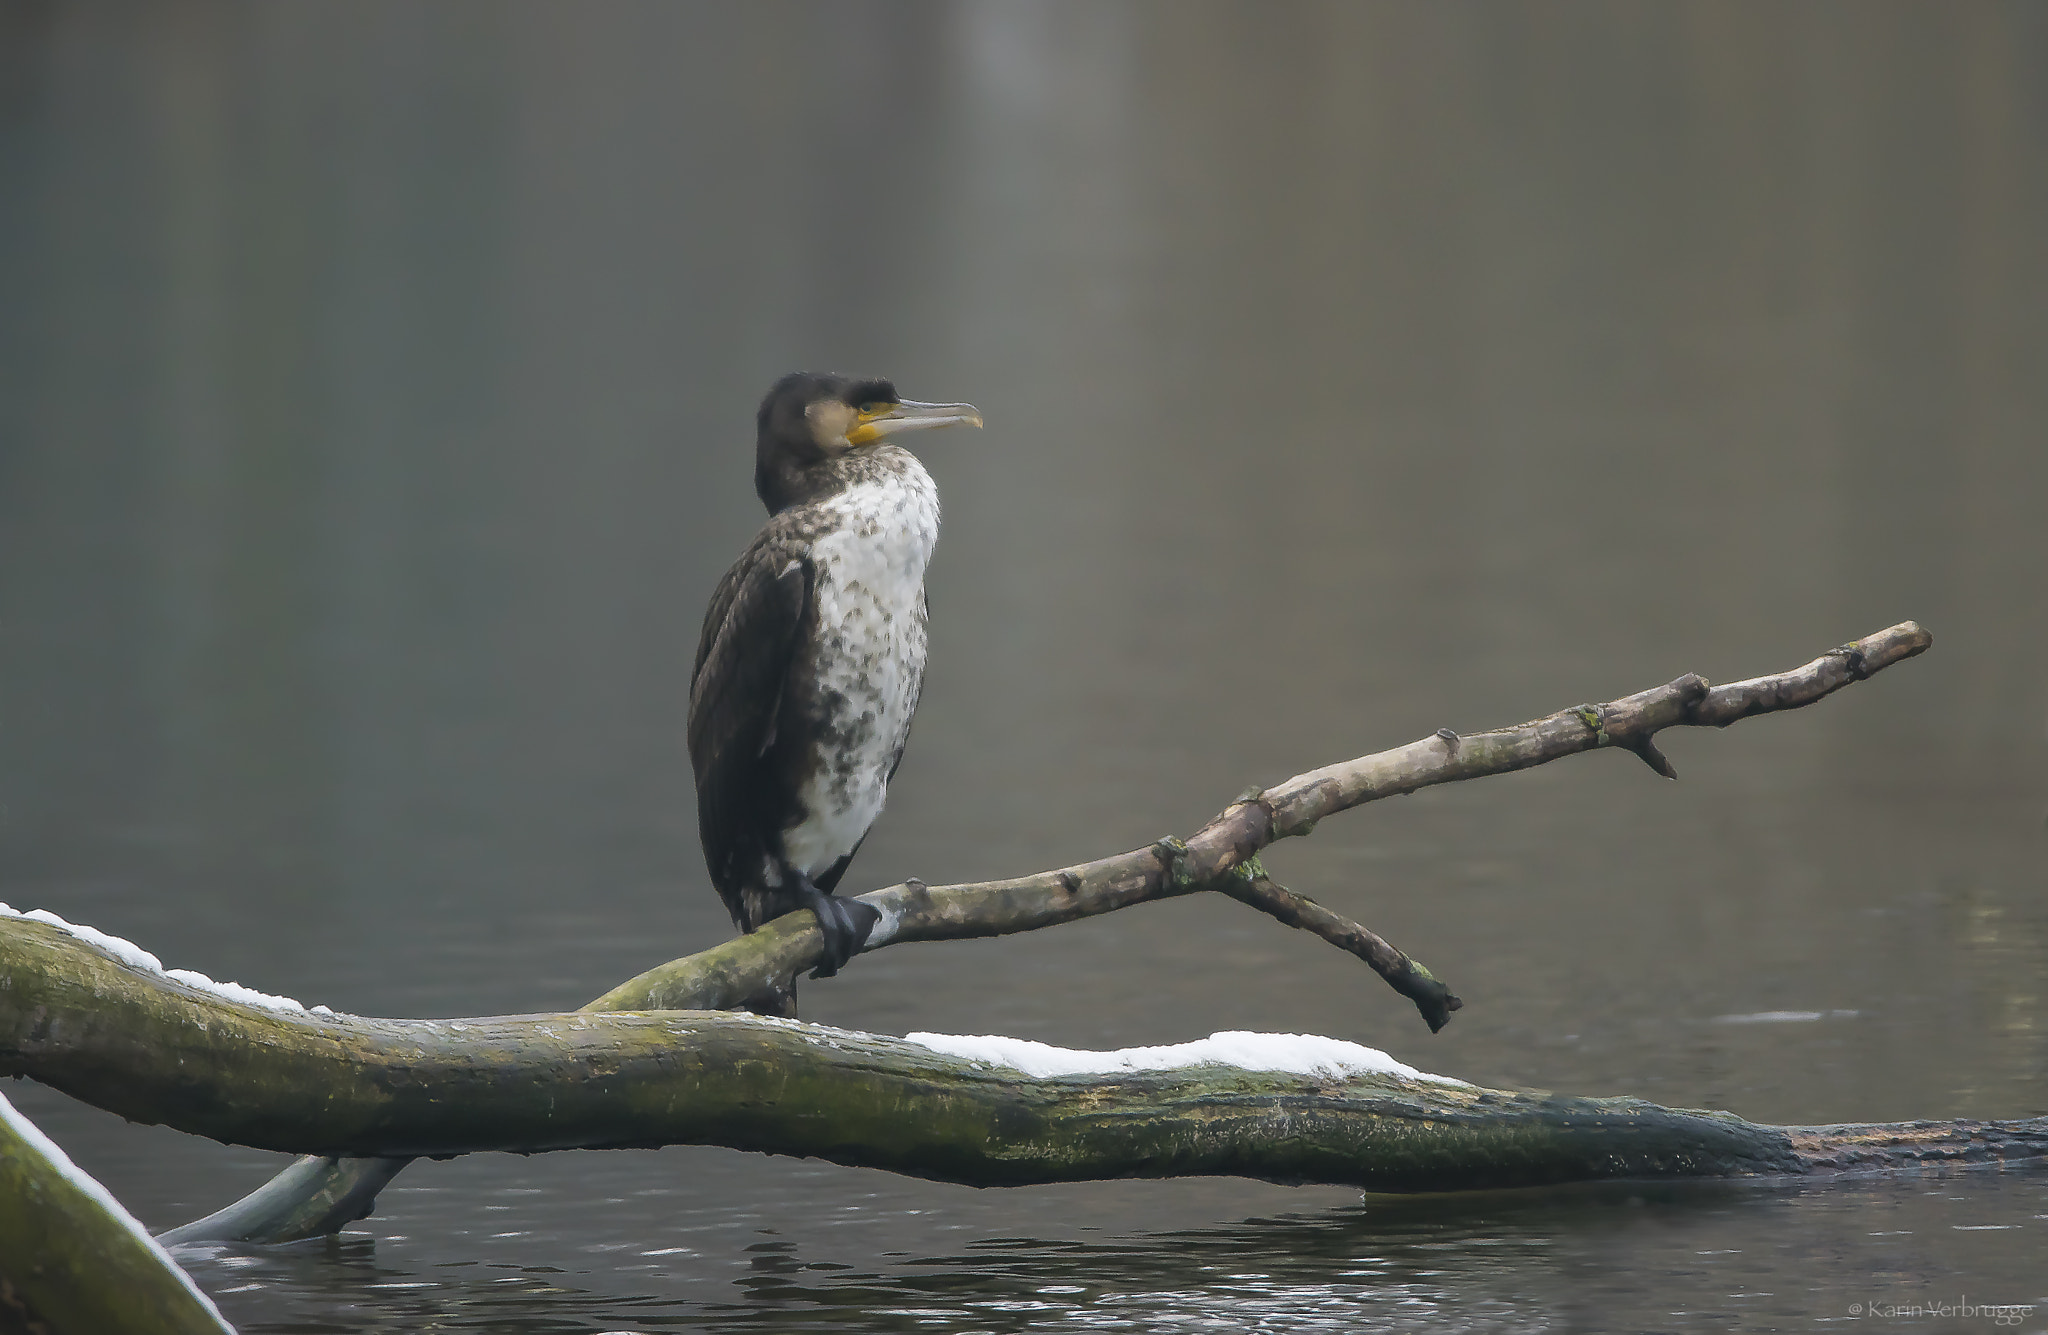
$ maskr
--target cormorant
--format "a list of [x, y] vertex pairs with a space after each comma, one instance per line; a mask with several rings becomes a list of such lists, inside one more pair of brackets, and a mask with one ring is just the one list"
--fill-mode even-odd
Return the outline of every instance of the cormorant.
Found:
[[688, 741], [697, 789], [700, 834], [710, 876], [737, 926], [746, 931], [801, 907], [813, 910], [825, 935], [825, 952], [812, 977], [830, 976], [860, 949], [878, 918], [873, 909], [831, 895], [883, 806], [886, 789], [901, 759], [921, 689], [927, 646], [927, 613], [922, 579], [940, 527], [936, 486], [916, 457], [891, 439], [902, 432], [982, 421], [972, 405], [903, 401], [890, 381], [796, 372], [776, 382], [758, 407], [755, 488], [771, 517], [715, 589], [704, 622], [689, 693]]

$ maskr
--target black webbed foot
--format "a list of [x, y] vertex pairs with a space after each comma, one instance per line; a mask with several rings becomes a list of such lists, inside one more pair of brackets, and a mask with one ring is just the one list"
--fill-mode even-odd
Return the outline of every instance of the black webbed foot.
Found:
[[835, 975], [861, 948], [880, 919], [880, 914], [868, 905], [836, 897], [805, 880], [800, 883], [800, 893], [806, 906], [814, 912], [824, 937], [824, 953], [809, 977], [823, 978]]

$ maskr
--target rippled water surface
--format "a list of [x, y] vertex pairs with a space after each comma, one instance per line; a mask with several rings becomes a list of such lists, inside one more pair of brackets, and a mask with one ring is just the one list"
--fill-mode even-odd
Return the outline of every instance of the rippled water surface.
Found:
[[[565, 1008], [730, 931], [701, 871], [682, 733], [686, 680], [703, 599], [760, 519], [750, 490], [752, 405], [776, 374], [803, 365], [892, 375], [913, 398], [974, 400], [990, 426], [917, 442], [945, 496], [929, 678], [909, 756], [849, 884], [980, 879], [1052, 867], [1189, 831], [1245, 786], [1430, 733], [1505, 723], [1698, 672], [1720, 681], [1777, 669], [1909, 616], [1934, 630], [1934, 651], [1807, 711], [1665, 740], [1681, 783], [1604, 754], [1352, 812], [1271, 853], [1271, 869], [1427, 960], [1469, 1003], [1438, 1037], [1352, 960], [1227, 901], [1159, 904], [1019, 939], [888, 949], [803, 992], [806, 1017], [884, 1032], [1004, 1033], [1088, 1048], [1179, 1041], [1227, 1028], [1332, 1034], [1477, 1083], [1644, 1097], [1780, 1123], [2048, 1114], [2048, 521], [2048, 11], [2035, 4], [1378, 7], [1175, 4], [0, 6], [0, 897], [131, 937], [173, 964], [362, 1014], [454, 1016]], [[1223, 1180], [979, 1192], [801, 1161], [676, 1148], [416, 1164], [338, 1240], [182, 1257], [243, 1331], [1787, 1329], [1867, 1319], [1931, 1329], [2003, 1328], [1982, 1304], [2048, 1304], [2048, 1169], [1801, 1184], [1635, 1185], [1405, 1200]], [[121, 1121], [27, 1084], [8, 1095], [153, 1227], [201, 1215], [263, 1181], [283, 1159]]]

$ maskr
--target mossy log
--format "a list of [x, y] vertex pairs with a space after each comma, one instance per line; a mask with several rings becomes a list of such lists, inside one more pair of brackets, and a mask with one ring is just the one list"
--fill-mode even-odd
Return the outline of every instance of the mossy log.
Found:
[[760, 1016], [701, 1012], [572, 1013], [439, 1021], [324, 1016], [251, 1007], [136, 969], [51, 926], [14, 920], [0, 936], [0, 1072], [29, 1076], [122, 1116], [262, 1149], [373, 1157], [699, 1144], [804, 1156], [983, 1187], [1106, 1178], [1229, 1175], [1395, 1191], [1478, 1189], [1599, 1179], [1803, 1174], [1842, 1167], [2048, 1154], [2048, 1122], [1915, 1124], [1891, 1127], [1785, 1128], [1643, 1102], [1489, 1090], [1440, 1079], [1383, 1074], [1308, 1076], [1213, 1065], [1119, 1074], [1034, 1078], [1009, 1068], [946, 1055], [916, 1042]]
[[[861, 895], [881, 916], [864, 950], [910, 941], [997, 935], [1047, 926], [1162, 898], [1215, 889], [1359, 956], [1415, 1005], [1434, 1032], [1464, 1003], [1434, 974], [1368, 929], [1270, 880], [1258, 854], [1277, 839], [1305, 835], [1329, 814], [1431, 785], [1514, 771], [1595, 748], [1626, 748], [1668, 779], [1676, 774], [1653, 740], [1665, 728], [1687, 726], [1721, 727], [1754, 715], [1805, 706], [1931, 646], [1931, 635], [1907, 621], [1828, 652], [1796, 669], [1715, 687], [1696, 674], [1601, 705], [1582, 705], [1508, 728], [1462, 735], [1447, 728], [1412, 744], [1313, 770], [1269, 788], [1249, 790], [1188, 839], [1168, 838], [1126, 853], [1014, 879], [941, 888], [910, 882]], [[746, 1009], [788, 1011], [797, 977], [817, 962], [822, 939], [809, 913], [798, 913], [706, 951], [652, 969], [589, 1003], [581, 1013]], [[302, 1160], [252, 1196], [165, 1236], [175, 1240], [283, 1241], [329, 1231], [368, 1212], [378, 1189], [415, 1153], [401, 1138], [373, 1136], [329, 1157]], [[507, 1024], [539, 1023], [594, 1033], [583, 1021], [441, 1021], [469, 1028], [437, 1030], [414, 1021], [314, 1021], [337, 1060], [373, 1037], [395, 1055], [432, 1034], [478, 1036]], [[1959, 1124], [1934, 1124], [1927, 1152], [2004, 1156], [2010, 1143], [1999, 1133], [1970, 1149], [1972, 1131]], [[1877, 1128], [1878, 1158], [1911, 1152], [1917, 1131]], [[308, 1150], [326, 1142], [279, 1124], [270, 1143]], [[858, 1162], [800, 1139], [769, 1148]], [[1837, 1152], [1825, 1134], [1807, 1145], [1816, 1163]], [[1499, 1162], [1473, 1170], [1485, 1181], [1513, 1181]], [[1613, 1173], [1653, 1172], [1625, 1155], [1614, 1161]], [[1073, 1171], [1146, 1174], [1144, 1163]], [[1412, 1114], [1425, 1122], [1457, 1120], [1441, 1110]], [[1767, 1153], [1742, 1171], [1776, 1171]], [[1429, 1186], [1470, 1184], [1451, 1171]], [[1567, 1177], [1586, 1176], [1580, 1168], [1555, 1168]], [[539, 1148], [497, 1143], [474, 1148]], [[67, 1078], [52, 1065], [44, 1079]], [[1653, 1119], [1667, 1111], [1639, 1105]], [[110, 1093], [125, 1081], [107, 1075]], [[446, 1055], [459, 1068], [459, 1045]], [[1489, 1104], [1489, 1117], [1511, 1107]], [[42, 1054], [60, 1067], [62, 1053]]]
[[130, 1335], [234, 1335], [215, 1307], [123, 1208], [5, 1100], [0, 1097], [0, 1329], [39, 1332], [115, 1332]]

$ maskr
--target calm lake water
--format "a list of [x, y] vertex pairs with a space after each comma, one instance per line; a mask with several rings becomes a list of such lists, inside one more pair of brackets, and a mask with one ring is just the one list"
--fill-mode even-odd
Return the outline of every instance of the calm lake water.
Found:
[[[2038, 4], [1373, 7], [1347, 4], [77, 5], [0, 3], [0, 897], [129, 936], [174, 964], [363, 1014], [451, 1016], [565, 1008], [730, 932], [701, 867], [682, 732], [689, 661], [707, 592], [753, 529], [751, 411], [771, 379], [798, 366], [894, 375], [906, 395], [979, 403], [989, 429], [918, 441], [944, 493], [929, 681], [907, 762], [848, 886], [1012, 876], [1189, 832], [1244, 786], [1451, 727], [1485, 728], [1701, 672], [1718, 681], [1778, 669], [1910, 616], [1935, 631], [1935, 650], [1805, 712], [1665, 738], [1681, 783], [1605, 754], [1352, 812], [1269, 856], [1279, 877], [1371, 924], [1449, 979], [1469, 1004], [1439, 1037], [1355, 961], [1230, 902], [1171, 902], [1013, 940], [888, 949], [803, 992], [807, 1018], [893, 1033], [932, 1028], [1107, 1048], [1247, 1029], [1333, 1034], [1478, 1083], [1645, 1097], [1787, 1123], [2048, 1112], [2048, 8]], [[1803, 1329], [1915, 1304], [2048, 1304], [2048, 1168], [1843, 1182], [1610, 1187], [1408, 1199], [1220, 1180], [979, 1192], [793, 1160], [682, 1148], [418, 1164], [338, 1240], [183, 1257], [243, 1331]], [[282, 1158], [143, 1128], [24, 1084], [7, 1093], [152, 1227], [197, 1217], [258, 1184]], [[2010, 1329], [1956, 1311], [1882, 1326]]]

